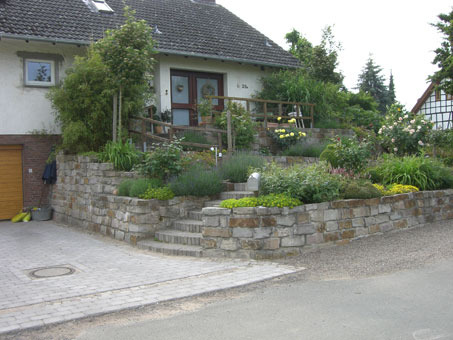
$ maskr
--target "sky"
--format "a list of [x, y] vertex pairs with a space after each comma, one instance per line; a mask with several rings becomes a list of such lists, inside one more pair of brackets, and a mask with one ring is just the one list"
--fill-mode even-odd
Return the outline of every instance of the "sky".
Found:
[[385, 77], [387, 86], [391, 71], [393, 73], [397, 100], [411, 110], [428, 86], [427, 77], [438, 69], [433, 63], [434, 51], [441, 44], [442, 36], [430, 23], [437, 23], [439, 13], [449, 13], [452, 9], [452, 0], [381, 0], [377, 1], [363, 0], [314, 0], [310, 1], [296, 0], [217, 0], [217, 2], [247, 22], [256, 29], [287, 50], [289, 46], [285, 42], [285, 34], [295, 29], [315, 45], [320, 43], [322, 29], [329, 25], [333, 26], [333, 31], [336, 41], [342, 43], [342, 49], [339, 55], [339, 69], [345, 77], [344, 84], [350, 91], [356, 91], [357, 79], [371, 53], [376, 65], [382, 66], [381, 74]]

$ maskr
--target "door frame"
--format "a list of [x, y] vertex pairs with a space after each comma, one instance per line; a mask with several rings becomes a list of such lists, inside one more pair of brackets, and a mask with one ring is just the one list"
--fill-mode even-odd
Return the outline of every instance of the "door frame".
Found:
[[[198, 121], [197, 106], [198, 102], [197, 83], [197, 78], [204, 78], [213, 79], [217, 80], [218, 84], [218, 95], [223, 97], [224, 93], [224, 85], [223, 83], [224, 79], [223, 74], [219, 73], [210, 73], [206, 72], [192, 71], [176, 69], [170, 69], [170, 89], [173, 90], [173, 76], [177, 76], [188, 77], [189, 91], [189, 104], [173, 103], [173, 94], [170, 92], [171, 109], [173, 112], [173, 109], [184, 109], [189, 110], [189, 126], [198, 126]], [[216, 111], [223, 111], [224, 107], [224, 102], [223, 98], [218, 100], [218, 105], [213, 105], [213, 109]], [[173, 122], [173, 113], [172, 115], [172, 124]]]

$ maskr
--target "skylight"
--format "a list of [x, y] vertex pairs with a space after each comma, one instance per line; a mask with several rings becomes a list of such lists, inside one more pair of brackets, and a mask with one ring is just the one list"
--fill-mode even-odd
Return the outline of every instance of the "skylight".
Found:
[[99, 12], [113, 12], [113, 11], [109, 5], [107, 4], [105, 0], [91, 0], [92, 3]]

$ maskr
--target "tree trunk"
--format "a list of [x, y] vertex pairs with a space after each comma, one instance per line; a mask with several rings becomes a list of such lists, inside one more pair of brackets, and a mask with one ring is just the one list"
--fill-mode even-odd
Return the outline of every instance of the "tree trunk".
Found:
[[114, 93], [113, 98], [113, 123], [112, 130], [113, 142], [116, 142], [117, 138], [117, 123], [118, 99], [118, 94], [116, 93]]

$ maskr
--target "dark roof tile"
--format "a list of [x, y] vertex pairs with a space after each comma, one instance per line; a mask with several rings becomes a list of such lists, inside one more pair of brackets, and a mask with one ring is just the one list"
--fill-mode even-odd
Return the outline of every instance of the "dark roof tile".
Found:
[[[158, 43], [157, 49], [163, 52], [221, 58], [252, 63], [291, 67], [299, 67], [299, 62], [293, 56], [242, 20], [220, 5], [207, 5], [188, 0], [128, 0], [127, 4], [136, 11], [136, 17], [147, 21], [151, 27], [157, 26], [161, 34], [154, 34], [154, 38]], [[16, 36], [30, 36], [30, 38], [44, 38], [58, 40], [68, 40], [76, 42], [89, 42], [101, 38], [106, 29], [118, 27], [124, 22], [122, 0], [106, 0], [115, 13], [104, 13], [94, 12], [83, 2], [87, 0], [0, 0], [0, 34]], [[266, 46], [268, 41], [271, 46]]]

